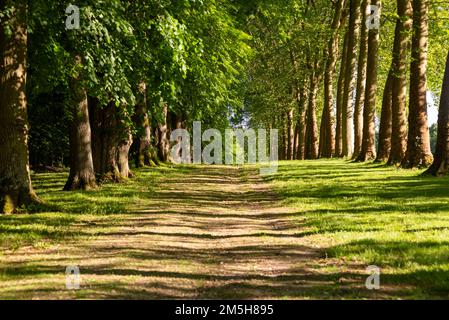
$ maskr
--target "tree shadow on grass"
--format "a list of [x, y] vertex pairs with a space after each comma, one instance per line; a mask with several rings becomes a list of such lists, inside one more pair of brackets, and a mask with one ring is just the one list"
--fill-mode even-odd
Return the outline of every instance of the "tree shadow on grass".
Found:
[[[378, 265], [381, 269], [385, 267], [385, 272], [381, 272], [381, 282], [385, 285], [396, 286], [407, 285], [415, 287], [417, 292], [426, 297], [430, 297], [449, 298], [449, 241], [416, 241], [394, 240], [389, 241], [383, 240], [363, 239], [328, 248], [326, 253], [331, 257], [341, 257], [362, 256], [367, 255], [370, 260], [369, 264]], [[392, 267], [396, 270], [394, 273], [389, 272]]]
[[[317, 263], [316, 249], [298, 241], [313, 232], [308, 229], [298, 232], [288, 227], [257, 232], [238, 231], [255, 223], [269, 227], [293, 214], [285, 211], [270, 212], [273, 199], [265, 192], [225, 189], [238, 181], [235, 177], [243, 177], [239, 172], [228, 175], [223, 167], [196, 168], [183, 167], [179, 169], [163, 168], [154, 179], [144, 175], [152, 173], [149, 169], [142, 170], [134, 182], [117, 186], [109, 186], [87, 193], [63, 193], [54, 189], [63, 184], [63, 179], [46, 182], [51, 176], [43, 177], [37, 184], [48, 197], [53, 212], [57, 212], [53, 220], [47, 218], [48, 214], [9, 218], [0, 220], [1, 233], [38, 233], [40, 237], [62, 239], [76, 229], [80, 238], [94, 234], [99, 238], [94, 247], [78, 244], [74, 246], [78, 251], [62, 258], [54, 255], [36, 258], [28, 263], [13, 262], [3, 266], [0, 275], [6, 279], [26, 279], [30, 281], [41, 276], [64, 276], [66, 265], [79, 264], [87, 285], [76, 295], [92, 298], [158, 299], [183, 297], [232, 299], [239, 298], [349, 298], [410, 297], [414, 294], [412, 286], [421, 288], [428, 295], [444, 297], [447, 281], [439, 280], [445, 275], [444, 262], [447, 258], [446, 243], [425, 243], [415, 248], [411, 242], [399, 243], [360, 241], [330, 248], [327, 252], [334, 258], [356, 255], [365, 250], [370, 250], [379, 256], [411, 256], [408, 260], [420, 265], [421, 269], [405, 269], [403, 274], [383, 274], [382, 281], [386, 284], [377, 293], [364, 288], [365, 275], [358, 264], [345, 263], [341, 270], [322, 270], [313, 268], [309, 263]], [[341, 208], [310, 209], [311, 214], [356, 214], [397, 211], [401, 203], [387, 202], [401, 197], [403, 191], [410, 189], [407, 197], [413, 199], [434, 189], [442, 187], [443, 180], [428, 181], [422, 185], [419, 177], [394, 177], [387, 181], [374, 177], [363, 183], [391, 184], [398, 196], [391, 197], [391, 190], [378, 187], [368, 196], [387, 201], [376, 208], [370, 205], [354, 207], [349, 204]], [[337, 183], [333, 185], [319, 184], [292, 191], [288, 194], [306, 201], [335, 201], [344, 197], [345, 201], [367, 196], [366, 191], [358, 186]], [[347, 177], [351, 171], [355, 178], [369, 167], [357, 164], [355, 168], [346, 168], [346, 162], [333, 167], [316, 169], [311, 165], [304, 169], [316, 174], [314, 179], [327, 179], [333, 170], [341, 170], [341, 174], [330, 175], [336, 179]], [[34, 284], [27, 289], [19, 287], [9, 294], [23, 296], [38, 294], [53, 296], [55, 292], [41, 284]], [[433, 203], [414, 203], [414, 210], [434, 210], [436, 205], [445, 210], [444, 202], [438, 200]], [[381, 228], [366, 221], [360, 221], [357, 227], [366, 232], [376, 232]], [[120, 216], [122, 229], [111, 229], [107, 215]], [[245, 201], [262, 208], [241, 214], [236, 210], [247, 205]], [[309, 179], [308, 172], [292, 175], [291, 179]], [[341, 226], [330, 225], [325, 232], [337, 232]], [[213, 232], [224, 226], [232, 233], [225, 234]], [[190, 174], [187, 183], [178, 182], [184, 173]], [[432, 267], [431, 258], [436, 251], [439, 255], [434, 261], [439, 268]], [[220, 250], [210, 250], [207, 245], [221, 244]], [[276, 245], [276, 240], [288, 241], [289, 245]], [[270, 267], [275, 265], [283, 272], [271, 272]], [[181, 185], [182, 189], [168, 190], [167, 187]], [[248, 178], [246, 183], [255, 183], [256, 179]], [[437, 281], [428, 282], [429, 276], [434, 276]], [[164, 184], [160, 189], [150, 183]], [[128, 239], [120, 244], [112, 240]], [[281, 168], [281, 176], [289, 172]], [[156, 246], [157, 241], [166, 241], [161, 245]], [[310, 227], [310, 222], [304, 222], [303, 226]], [[246, 245], [237, 243], [244, 238]], [[74, 224], [79, 226], [75, 229], [69, 229]], [[372, 170], [389, 170], [381, 167]], [[62, 226], [68, 229], [53, 230]], [[138, 241], [148, 241], [145, 246]], [[391, 260], [397, 264], [401, 260]]]
[[[289, 199], [299, 202], [311, 203], [315, 200], [323, 203], [335, 201], [342, 204], [342, 208], [320, 208], [316, 213], [334, 212], [357, 213], [384, 212], [402, 210], [405, 202], [410, 212], [434, 212], [449, 211], [449, 202], [447, 198], [449, 194], [449, 177], [443, 178], [438, 178], [419, 175], [420, 171], [416, 171], [416, 175], [410, 175], [410, 171], [396, 171], [390, 167], [382, 165], [366, 164], [358, 164], [356, 168], [351, 165], [344, 169], [341, 163], [330, 162], [330, 167], [318, 166], [304, 167], [301, 163], [295, 170], [290, 167], [284, 168], [285, 172], [277, 176], [272, 176], [271, 180], [280, 180], [292, 183], [296, 181], [302, 187], [291, 189], [284, 187], [279, 188], [279, 192]], [[364, 203], [356, 207], [351, 201], [362, 199]], [[376, 206], [369, 202], [374, 201], [380, 205]], [[407, 172], [407, 176], [401, 175], [401, 172]]]
[[[120, 257], [121, 262], [100, 264], [96, 266], [90, 265], [94, 262], [89, 258], [90, 248], [86, 248], [85, 256], [76, 257], [82, 274], [83, 285], [78, 295], [91, 298], [126, 299], [160, 299], [185, 297], [200, 299], [228, 299], [311, 298], [315, 299], [338, 298], [375, 297], [383, 294], [382, 291], [374, 293], [364, 287], [364, 275], [348, 271], [318, 272], [300, 266], [286, 269], [283, 273], [269, 273], [267, 264], [259, 266], [266, 271], [256, 270], [243, 272], [237, 272], [243, 264], [267, 261], [282, 261], [288, 259], [308, 259], [309, 248], [300, 245], [280, 246], [238, 246], [230, 248], [225, 252], [213, 252], [203, 249], [190, 249], [170, 246], [165, 249], [142, 249], [138, 250], [134, 247], [118, 247], [95, 251], [97, 261], [108, 261], [112, 257]], [[10, 266], [4, 270], [3, 275], [10, 278], [27, 279], [49, 276], [63, 276], [67, 263], [75, 261], [73, 257], [67, 261], [59, 258], [38, 260], [27, 266]], [[168, 264], [176, 264], [180, 259], [196, 266], [189, 271], [177, 271], [175, 267], [171, 267], [171, 271], [166, 271]], [[55, 292], [38, 286], [32, 293], [52, 296]], [[15, 294], [29, 295], [30, 291], [18, 289]], [[136, 267], [141, 264], [145, 263], [146, 267]], [[150, 260], [154, 264], [147, 264]], [[400, 290], [396, 294], [402, 294]]]

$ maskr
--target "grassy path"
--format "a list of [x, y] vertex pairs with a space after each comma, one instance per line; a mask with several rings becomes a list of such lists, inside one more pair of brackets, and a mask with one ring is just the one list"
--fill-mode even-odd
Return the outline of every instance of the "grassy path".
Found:
[[[0, 258], [0, 298], [195, 298], [277, 298], [322, 296], [324, 288], [330, 282], [325, 276], [315, 275], [309, 268], [320, 259], [318, 251], [298, 236], [299, 230], [288, 217], [292, 214], [291, 210], [279, 205], [278, 199], [259, 178], [250, 171], [233, 167], [185, 167], [177, 171], [160, 175], [157, 180], [158, 188], [151, 189], [151, 184], [156, 181], [143, 173], [133, 184], [114, 196], [107, 188], [90, 200], [85, 193], [78, 194], [72, 202], [98, 202], [100, 198], [133, 197], [133, 190], [140, 190], [140, 195], [129, 200], [129, 212], [103, 215], [76, 213], [59, 216], [62, 222], [64, 218], [69, 220], [60, 233], [74, 234], [73, 239], [58, 238], [50, 244], [40, 246], [19, 246], [13, 250], [7, 249]], [[79, 266], [81, 273], [81, 290], [68, 292], [65, 287], [65, 268], [69, 265]], [[61, 196], [58, 186], [62, 179], [54, 182], [47, 194], [48, 198]], [[41, 214], [30, 217], [35, 225]], [[39, 241], [46, 243], [45, 236]]]
[[[199, 298], [287, 299], [356, 298], [447, 298], [449, 290], [449, 178], [439, 179], [419, 176], [420, 171], [399, 170], [376, 164], [360, 164], [339, 160], [281, 162], [278, 173], [263, 181], [254, 167], [199, 166], [163, 167], [135, 171], [137, 177], [124, 184], [110, 184], [89, 192], [61, 192], [67, 173], [36, 174], [33, 178], [38, 193], [46, 203], [40, 214], [0, 216], [0, 298], [51, 298], [124, 298], [128, 299]], [[381, 268], [381, 289], [376, 291], [365, 289], [366, 267], [373, 264]], [[72, 291], [66, 289], [65, 268], [70, 265], [79, 266], [81, 273], [81, 290]]]
[[320, 247], [327, 258], [324, 263], [317, 266], [318, 270], [327, 274], [340, 274], [341, 287], [333, 286], [336, 296], [368, 296], [365, 290], [354, 290], [349, 286], [344, 286], [348, 280], [357, 277], [356, 272], [361, 266], [375, 265], [381, 268], [381, 289], [372, 294], [381, 298], [449, 299], [449, 177], [439, 178], [421, 175], [423, 170], [402, 170], [376, 163], [354, 163], [349, 161], [323, 159], [316, 161], [300, 161], [280, 162], [279, 171], [276, 175], [268, 177], [270, 184], [284, 200], [283, 204], [293, 208], [295, 213], [292, 218], [301, 228], [303, 237]]

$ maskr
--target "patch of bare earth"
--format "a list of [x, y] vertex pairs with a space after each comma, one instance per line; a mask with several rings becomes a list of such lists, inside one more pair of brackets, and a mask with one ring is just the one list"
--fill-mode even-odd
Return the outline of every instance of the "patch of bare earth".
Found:
[[[0, 280], [0, 298], [51, 299], [91, 298], [95, 299], [106, 298], [111, 299], [222, 298], [264, 299], [275, 298], [322, 298], [339, 296], [354, 290], [362, 290], [364, 280], [353, 270], [346, 278], [339, 273], [319, 272], [317, 268], [326, 264], [317, 247], [305, 237], [302, 228], [289, 217], [294, 213], [290, 209], [281, 206], [279, 201], [252, 169], [220, 166], [214, 167], [190, 167], [183, 181], [176, 177], [165, 179], [156, 193], [137, 203], [132, 213], [127, 214], [119, 228], [98, 233], [93, 239], [77, 243], [65, 243], [53, 246], [47, 249], [21, 248], [13, 252], [5, 252], [0, 257], [3, 271], [18, 275]], [[81, 273], [81, 289], [75, 291], [67, 290], [65, 270], [68, 265], [79, 266]]]

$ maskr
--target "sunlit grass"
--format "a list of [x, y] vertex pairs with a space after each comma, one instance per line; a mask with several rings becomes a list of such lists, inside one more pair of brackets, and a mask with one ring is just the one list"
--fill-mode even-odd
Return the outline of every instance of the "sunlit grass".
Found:
[[[322, 298], [362, 298], [366, 297], [409, 298], [449, 298], [449, 178], [422, 177], [418, 170], [401, 170], [377, 164], [363, 164], [340, 160], [280, 162], [279, 173], [266, 178], [286, 205], [295, 208], [291, 218], [297, 227], [292, 235], [296, 242], [291, 245], [319, 247], [323, 258], [309, 261], [312, 268], [307, 276], [320, 281], [308, 289], [308, 296]], [[136, 227], [135, 219], [142, 218], [142, 214], [156, 215], [197, 209], [204, 205], [210, 206], [207, 214], [215, 215], [215, 208], [230, 210], [229, 204], [218, 201], [235, 194], [224, 192], [220, 183], [210, 191], [207, 186], [197, 186], [190, 192], [178, 188], [189, 187], [188, 180], [194, 178], [198, 181], [211, 182], [226, 174], [219, 171], [206, 174], [192, 166], [163, 167], [135, 170], [136, 178], [120, 184], [104, 184], [99, 189], [86, 192], [67, 192], [61, 191], [69, 172], [33, 175], [33, 183], [44, 204], [30, 209], [38, 213], [0, 216], [0, 280], [8, 281], [34, 278], [36, 288], [44, 288], [40, 281], [56, 273], [53, 265], [43, 268], [43, 261], [19, 263], [14, 267], [1, 266], [2, 253], [11, 258], [19, 252], [27, 254], [28, 247], [41, 248], [76, 247], [78, 241], [109, 235], [127, 233], [129, 227]], [[388, 288], [377, 293], [367, 291], [363, 286], [365, 267], [373, 264], [381, 268], [381, 285]], [[201, 272], [193, 258], [187, 258], [175, 253], [177, 272]], [[137, 272], [149, 262], [149, 258], [138, 250], [132, 250], [116, 259], [143, 259], [133, 267]], [[236, 189], [242, 181], [254, 181], [255, 168], [250, 167], [237, 173]], [[160, 234], [148, 235], [150, 239], [161, 241], [176, 241], [175, 235], [184, 234], [176, 231], [172, 236], [164, 229]], [[277, 233], [271, 229], [250, 234], [263, 242], [276, 238]], [[214, 297], [235, 298], [235, 292], [231, 294], [227, 287], [222, 289], [213, 287], [211, 293]], [[217, 264], [217, 252], [208, 252], [203, 258], [202, 267]], [[206, 229], [195, 235], [204, 242], [216, 240]], [[253, 196], [244, 199], [248, 210], [257, 210], [252, 204], [258, 197]], [[169, 266], [173, 259], [165, 260], [157, 256], [158, 266]], [[195, 224], [205, 217], [197, 214], [194, 220], [186, 222]], [[353, 286], [344, 283], [350, 279], [357, 279]], [[278, 205], [277, 196], [268, 200]], [[47, 253], [46, 259], [55, 253]], [[298, 293], [303, 292], [298, 284]], [[21, 248], [13, 253], [9, 251]], [[35, 253], [40, 250], [28, 250]], [[246, 291], [242, 291], [242, 299]]]
[[168, 166], [159, 168], [135, 170], [136, 178], [120, 184], [104, 184], [100, 188], [86, 192], [82, 191], [70, 192], [62, 191], [69, 172], [55, 173], [40, 173], [32, 175], [33, 186], [44, 204], [27, 208], [31, 214], [0, 215], [0, 248], [7, 249], [15, 249], [23, 246], [44, 247], [57, 242], [77, 240], [94, 236], [98, 233], [109, 231], [120, 224], [125, 215], [132, 213], [135, 208], [140, 205], [150, 205], [151, 195], [154, 193], [162, 176], [181, 171], [181, 169], [175, 170]]
[[421, 176], [419, 170], [401, 170], [377, 164], [363, 164], [340, 160], [281, 162], [278, 174], [268, 178], [283, 197], [285, 202], [296, 209], [295, 219], [303, 226], [303, 235], [320, 244], [325, 256], [366, 265], [374, 264], [382, 268], [382, 280], [384, 284], [412, 286], [416, 297], [449, 297], [449, 179]]

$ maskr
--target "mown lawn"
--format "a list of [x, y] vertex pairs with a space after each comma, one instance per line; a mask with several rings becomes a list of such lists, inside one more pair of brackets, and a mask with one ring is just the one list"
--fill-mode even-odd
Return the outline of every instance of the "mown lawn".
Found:
[[[184, 292], [224, 298], [234, 289], [227, 281], [233, 281], [233, 272], [224, 283], [221, 275], [211, 276], [215, 267], [228, 258], [219, 249], [223, 239], [234, 239], [237, 252], [230, 261], [238, 265], [240, 259], [252, 257], [250, 252], [240, 255], [241, 247], [248, 248], [248, 241], [266, 243], [254, 248], [254, 257], [262, 267], [275, 255], [277, 263], [292, 260], [288, 255], [306, 248], [319, 248], [322, 256], [306, 259], [290, 270], [291, 277], [280, 278], [264, 277], [263, 282], [274, 297], [315, 298], [449, 298], [449, 178], [422, 177], [421, 171], [396, 169], [378, 164], [363, 164], [340, 160], [280, 162], [279, 173], [265, 178], [280, 197], [271, 198], [264, 194], [264, 201], [283, 208], [271, 218], [279, 222], [279, 227], [261, 233], [258, 228], [249, 230], [246, 238], [238, 238], [232, 233], [245, 227], [234, 222], [236, 214], [250, 225], [267, 223], [266, 216], [254, 202], [258, 193], [239, 193], [246, 178], [257, 172], [252, 166], [228, 178], [225, 168], [209, 171], [191, 166], [165, 167], [136, 170], [136, 178], [121, 184], [104, 184], [97, 190], [86, 192], [67, 192], [61, 191], [69, 172], [33, 174], [33, 183], [44, 204], [30, 209], [39, 213], [0, 216], [0, 280], [15, 286], [25, 293], [8, 292], [8, 297], [25, 297], [46, 287], [36, 281], [28, 290], [20, 282], [62, 274], [64, 270], [53, 258], [51, 249], [44, 257], [39, 250], [53, 248], [59, 259], [71, 259], [68, 249], [75, 248], [84, 240], [105, 239], [124, 240], [123, 248], [119, 246], [105, 249], [104, 254], [118, 260], [136, 256], [136, 252], [144, 252], [145, 259], [133, 258], [125, 264], [136, 269], [130, 274], [139, 280], [150, 279], [161, 286], [168, 279], [177, 285], [181, 280], [189, 283], [188, 291], [179, 290], [155, 293], [155, 297], [177, 296]], [[106, 264], [99, 267], [92, 262], [90, 269], [93, 283], [105, 272], [111, 272], [111, 278], [105, 278], [103, 291], [93, 284], [86, 292], [86, 297], [103, 297], [97, 292], [106, 292], [117, 283], [114, 268], [99, 252], [91, 261]], [[365, 269], [369, 264], [381, 267], [381, 291], [369, 293], [364, 287]], [[262, 297], [253, 281], [260, 279], [248, 272], [238, 290], [243, 297]], [[160, 272], [160, 253], [156, 243], [163, 249], [174, 278], [149, 275], [147, 269]], [[206, 293], [195, 293], [202, 283], [209, 280], [222, 281], [222, 289], [214, 282]], [[181, 275], [179, 269], [184, 261], [196, 267]], [[154, 288], [145, 284], [128, 281], [128, 288]], [[220, 226], [226, 229], [219, 237], [214, 231]], [[289, 243], [273, 248], [274, 242], [283, 240]], [[179, 246], [182, 250], [168, 251], [169, 246]], [[222, 218], [216, 211], [227, 210]], [[242, 213], [232, 206], [238, 202]], [[191, 272], [200, 274], [193, 281]], [[190, 252], [184, 247], [191, 244]], [[295, 228], [288, 229], [292, 221]], [[35, 255], [27, 260], [28, 253]]]
[[286, 204], [295, 208], [297, 213], [293, 217], [303, 228], [302, 236], [323, 247], [323, 256], [340, 260], [347, 264], [354, 263], [362, 266], [375, 265], [381, 268], [381, 284], [402, 287], [411, 298], [449, 298], [449, 179], [420, 176], [422, 171], [397, 169], [378, 164], [365, 164], [339, 160], [281, 162], [278, 174], [267, 178], [282, 197]]
[[120, 184], [104, 184], [96, 190], [71, 192], [62, 191], [64, 185], [68, 176], [68, 172], [54, 173], [39, 173], [31, 175], [34, 188], [44, 204], [23, 209], [23, 214], [6, 215], [0, 216], [0, 249], [14, 249], [25, 246], [39, 247], [44, 248], [50, 245], [66, 241], [86, 239], [100, 233], [110, 231], [119, 226], [122, 219], [140, 205], [150, 205], [151, 196], [159, 185], [159, 180], [165, 175], [174, 175], [183, 173], [181, 168], [162, 167], [134, 170], [136, 177]]

